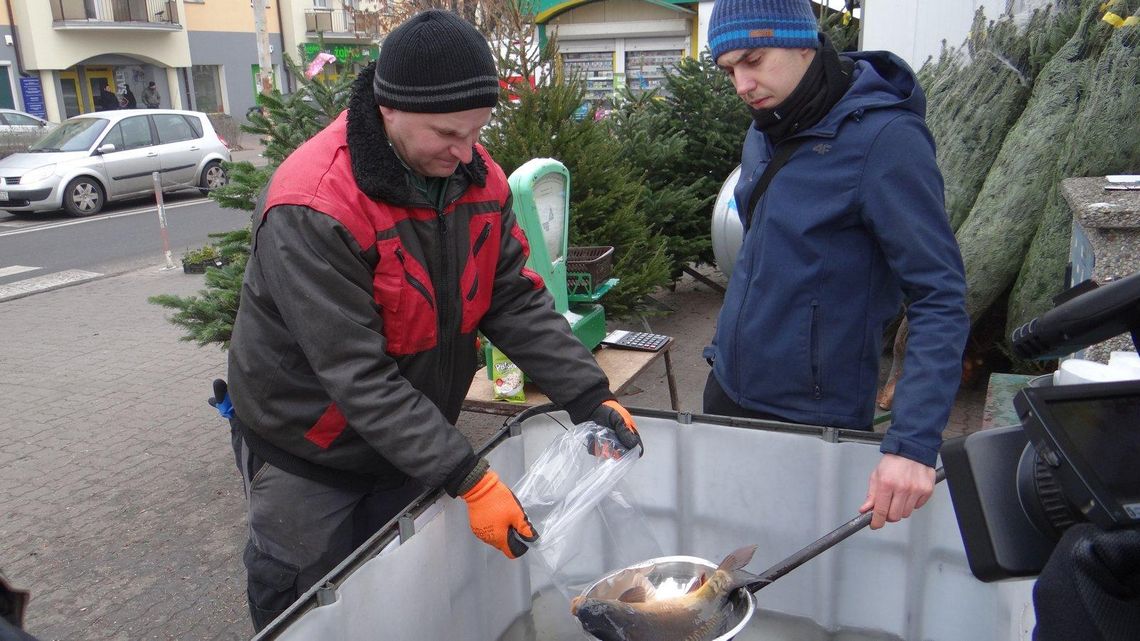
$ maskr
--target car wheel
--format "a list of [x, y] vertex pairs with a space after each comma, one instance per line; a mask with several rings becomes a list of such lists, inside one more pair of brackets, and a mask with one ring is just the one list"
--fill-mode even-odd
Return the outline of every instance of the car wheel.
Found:
[[105, 203], [105, 196], [102, 186], [92, 178], [84, 176], [76, 178], [68, 183], [63, 193], [63, 203], [66, 213], [74, 217], [85, 217], [100, 213]]
[[200, 190], [204, 196], [213, 190], [224, 186], [228, 184], [228, 174], [219, 161], [214, 160], [208, 163], [203, 170], [200, 185]]

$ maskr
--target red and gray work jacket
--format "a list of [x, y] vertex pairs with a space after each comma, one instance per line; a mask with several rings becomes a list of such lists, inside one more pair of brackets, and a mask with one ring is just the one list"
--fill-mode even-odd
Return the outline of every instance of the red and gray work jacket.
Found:
[[441, 210], [410, 186], [406, 171], [385, 138], [370, 139], [376, 131], [352, 122], [356, 114], [346, 112], [290, 156], [276, 172], [254, 225], [254, 238], [229, 352], [230, 396], [250, 447], [266, 460], [295, 473], [346, 484], [400, 484], [409, 476], [431, 487], [444, 486], [475, 464], [471, 446], [454, 425], [477, 367], [475, 333], [480, 330], [579, 422], [600, 403], [612, 397], [604, 374], [554, 306], [540, 278], [524, 266], [530, 248], [514, 218], [506, 175], [481, 146], [449, 179]]

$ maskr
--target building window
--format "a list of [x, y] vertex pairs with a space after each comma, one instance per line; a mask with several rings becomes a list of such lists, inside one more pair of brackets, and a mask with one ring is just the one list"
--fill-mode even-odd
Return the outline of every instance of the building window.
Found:
[[197, 111], [206, 112], [223, 112], [219, 66], [213, 65], [193, 65], [192, 69], [194, 88], [194, 107]]

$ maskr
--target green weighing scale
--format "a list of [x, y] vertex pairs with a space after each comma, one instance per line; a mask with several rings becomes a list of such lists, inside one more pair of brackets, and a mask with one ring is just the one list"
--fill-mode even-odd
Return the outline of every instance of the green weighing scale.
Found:
[[[541, 276], [553, 298], [555, 309], [566, 318], [573, 332], [587, 348], [593, 350], [606, 335], [604, 309], [597, 301], [617, 283], [619, 279], [611, 278], [595, 286], [592, 291], [570, 294], [567, 286], [568, 266], [569, 172], [561, 162], [548, 158], [537, 158], [529, 161], [512, 173], [509, 178], [517, 220], [527, 237], [531, 253], [525, 265]], [[491, 362], [491, 345], [485, 345], [486, 361]]]

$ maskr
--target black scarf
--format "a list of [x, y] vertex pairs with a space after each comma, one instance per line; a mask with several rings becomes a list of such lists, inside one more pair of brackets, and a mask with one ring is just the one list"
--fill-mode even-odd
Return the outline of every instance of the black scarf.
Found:
[[796, 88], [780, 105], [770, 109], [751, 109], [756, 128], [766, 134], [774, 143], [778, 143], [788, 136], [807, 129], [820, 122], [848, 90], [851, 84], [854, 62], [848, 58], [839, 56], [826, 35], [820, 33], [820, 42], [814, 58]]

